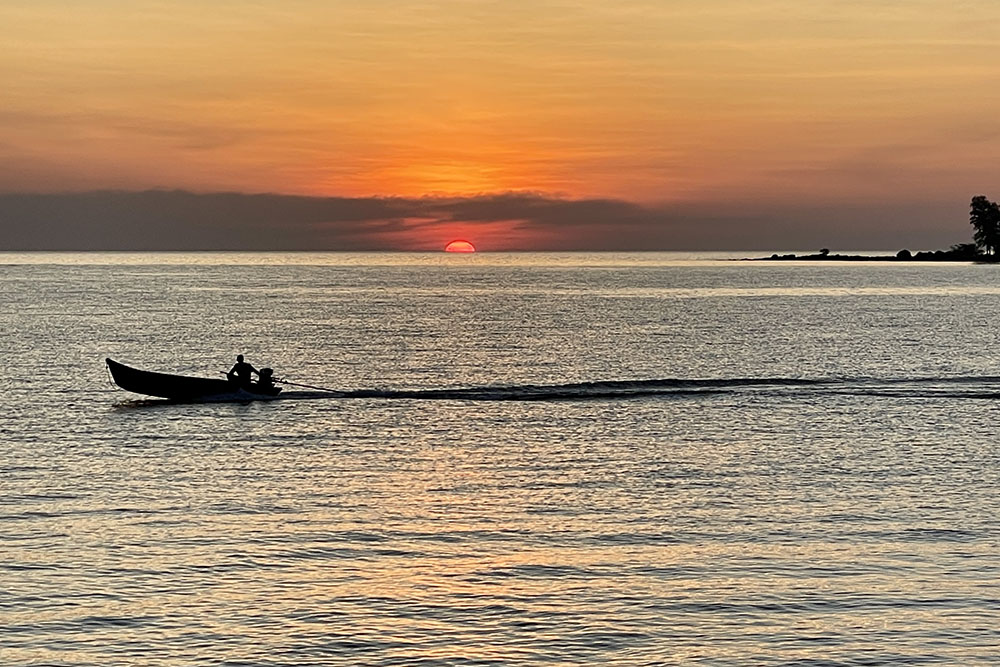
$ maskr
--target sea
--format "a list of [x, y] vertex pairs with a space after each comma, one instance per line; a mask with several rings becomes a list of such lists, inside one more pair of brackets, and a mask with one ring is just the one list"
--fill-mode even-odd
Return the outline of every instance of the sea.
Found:
[[[739, 261], [759, 253], [367, 253], [0, 253], [0, 666], [131, 666], [884, 665], [995, 665], [1000, 655], [1000, 268], [963, 263]], [[105, 358], [154, 371], [221, 378], [238, 353], [286, 381], [280, 399], [265, 402], [173, 403], [123, 392], [109, 381]]]

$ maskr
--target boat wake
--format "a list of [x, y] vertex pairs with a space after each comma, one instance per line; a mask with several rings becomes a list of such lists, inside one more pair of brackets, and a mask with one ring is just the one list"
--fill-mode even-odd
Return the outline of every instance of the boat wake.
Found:
[[1000, 398], [1000, 376], [909, 378], [884, 379], [870, 378], [766, 378], [666, 379], [602, 381], [547, 385], [522, 385], [410, 390], [374, 389], [336, 391], [300, 391], [286, 390], [276, 400], [337, 399], [388, 399], [495, 401], [564, 401], [626, 399], [652, 397], [690, 397], [751, 392], [792, 394], [801, 392], [851, 395], [919, 398]]
[[287, 391], [279, 397], [286, 399], [293, 398], [392, 399], [496, 401], [537, 401], [621, 399], [671, 395], [679, 396], [727, 393], [741, 389], [772, 387], [808, 387], [824, 384], [824, 380], [780, 378], [737, 378], [733, 379], [670, 379], [603, 381], [549, 385], [524, 385], [412, 390], [374, 389], [328, 392], [307, 392]]

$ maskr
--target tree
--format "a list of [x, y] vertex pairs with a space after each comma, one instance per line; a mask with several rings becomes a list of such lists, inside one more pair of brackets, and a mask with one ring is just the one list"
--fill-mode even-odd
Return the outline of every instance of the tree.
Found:
[[947, 252], [956, 260], [961, 261], [975, 261], [979, 254], [975, 243], [961, 243], [952, 245]]
[[995, 256], [1000, 244], [1000, 206], [983, 195], [972, 197], [970, 209], [970, 223], [974, 228], [974, 238], [975, 245], [983, 250], [986, 255]]

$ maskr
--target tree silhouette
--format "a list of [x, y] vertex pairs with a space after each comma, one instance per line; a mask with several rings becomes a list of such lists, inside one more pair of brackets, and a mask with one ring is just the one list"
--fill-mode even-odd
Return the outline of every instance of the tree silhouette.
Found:
[[1000, 243], [1000, 206], [995, 202], [990, 201], [986, 196], [980, 195], [972, 198], [970, 210], [970, 223], [974, 229], [973, 237], [976, 247], [983, 249], [986, 255], [995, 256]]

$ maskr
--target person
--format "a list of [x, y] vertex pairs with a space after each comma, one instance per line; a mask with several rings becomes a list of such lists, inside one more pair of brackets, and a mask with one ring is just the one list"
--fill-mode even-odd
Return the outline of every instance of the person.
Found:
[[252, 379], [251, 374], [256, 373], [259, 378], [260, 374], [251, 364], [244, 361], [244, 356], [241, 354], [236, 356], [236, 362], [232, 368], [227, 374], [228, 379], [232, 382], [236, 382], [242, 387], [249, 387]]

